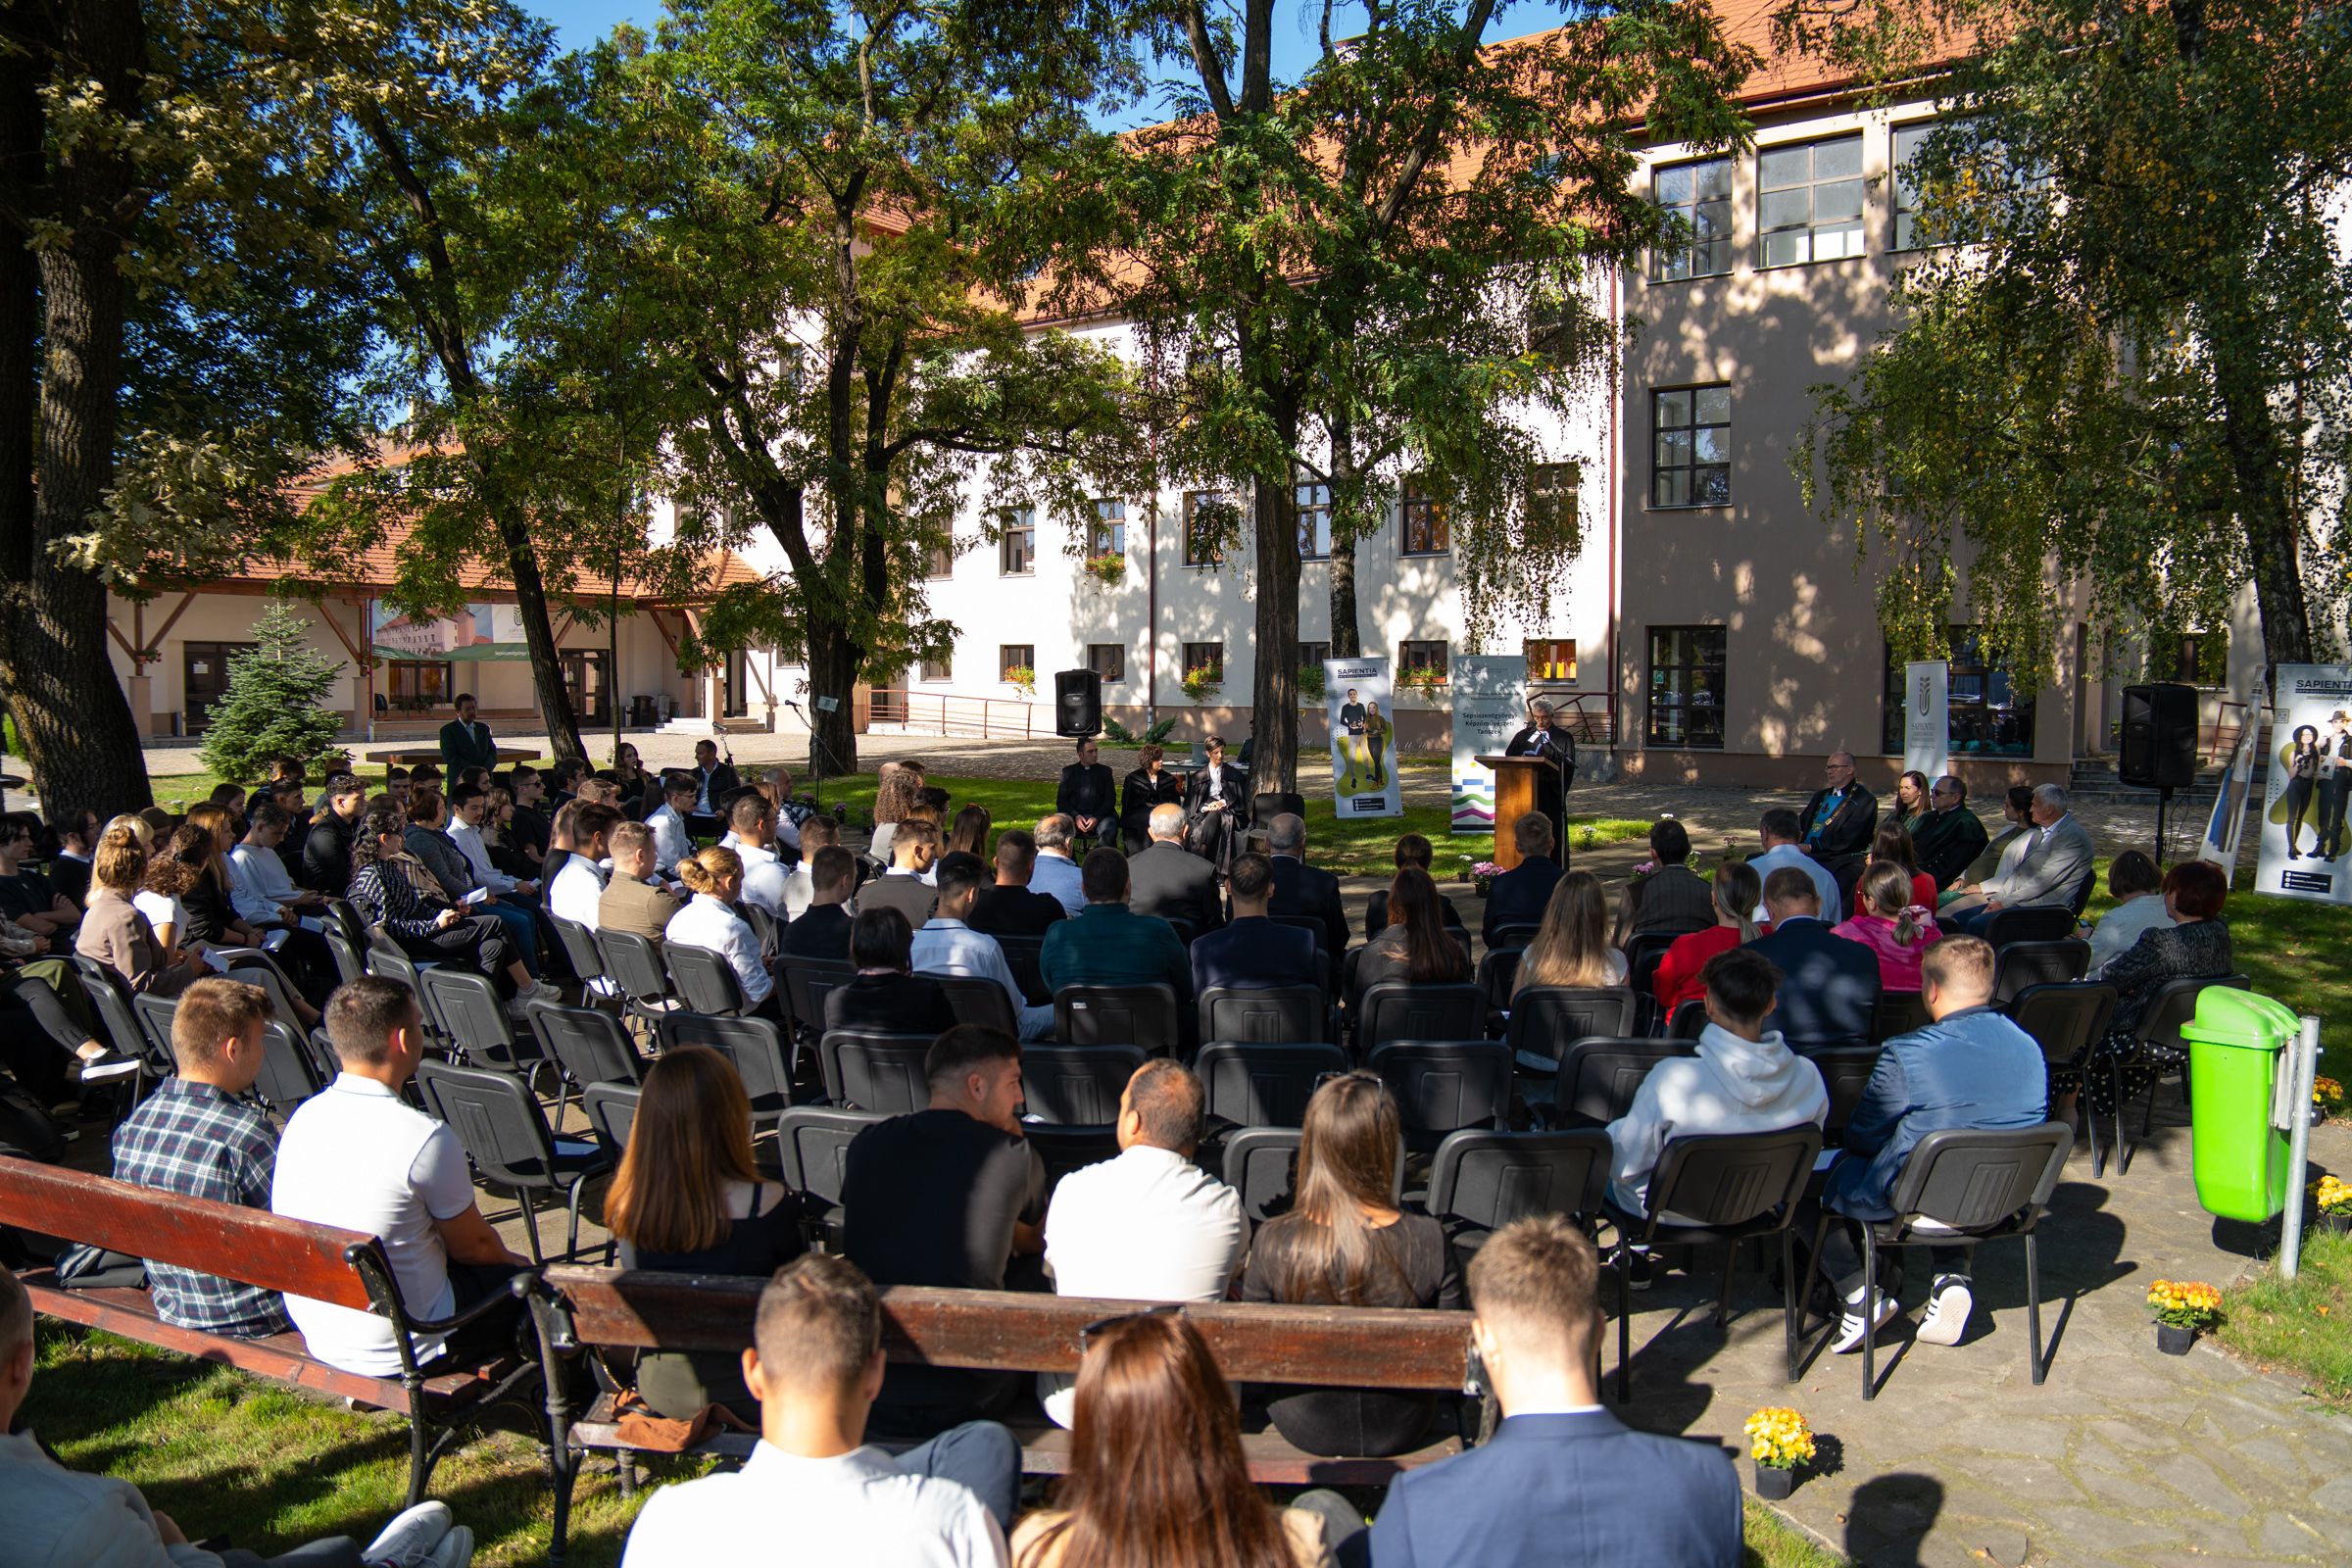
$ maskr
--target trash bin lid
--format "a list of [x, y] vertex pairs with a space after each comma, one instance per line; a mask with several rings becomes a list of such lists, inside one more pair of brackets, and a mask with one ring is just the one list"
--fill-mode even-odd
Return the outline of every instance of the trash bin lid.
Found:
[[2215, 985], [2200, 991], [2194, 1022], [2181, 1026], [2181, 1038], [2204, 1043], [2263, 1050], [2279, 1050], [2300, 1031], [2299, 1016], [2289, 1007], [2277, 1000], [2229, 986]]

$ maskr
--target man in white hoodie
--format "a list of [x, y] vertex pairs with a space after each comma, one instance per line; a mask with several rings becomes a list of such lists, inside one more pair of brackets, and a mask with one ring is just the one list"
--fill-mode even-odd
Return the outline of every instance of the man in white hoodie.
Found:
[[[1672, 1138], [1772, 1131], [1826, 1121], [1829, 1098], [1817, 1066], [1788, 1050], [1781, 1033], [1764, 1029], [1782, 974], [1769, 960], [1749, 948], [1735, 948], [1711, 957], [1702, 970], [1708, 1024], [1699, 1040], [1695, 1057], [1662, 1060], [1645, 1077], [1628, 1112], [1606, 1128], [1613, 1146], [1610, 1199], [1631, 1213], [1644, 1213], [1648, 1181], [1668, 1141]], [[1647, 1255], [1636, 1253], [1630, 1283], [1634, 1289], [1647, 1288], [1649, 1270]]]

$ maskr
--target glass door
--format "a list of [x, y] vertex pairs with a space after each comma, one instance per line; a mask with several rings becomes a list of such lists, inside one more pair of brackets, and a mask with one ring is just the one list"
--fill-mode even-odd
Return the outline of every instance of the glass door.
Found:
[[565, 684], [576, 721], [585, 726], [604, 726], [612, 723], [609, 650], [566, 650], [562, 653]]

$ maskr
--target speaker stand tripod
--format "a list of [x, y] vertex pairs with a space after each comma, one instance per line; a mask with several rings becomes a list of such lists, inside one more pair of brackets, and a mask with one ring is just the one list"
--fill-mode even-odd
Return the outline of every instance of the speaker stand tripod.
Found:
[[2169, 804], [2174, 792], [2174, 787], [2168, 784], [2159, 787], [2159, 799], [2156, 817], [2156, 848], [2155, 858], [2160, 867], [2164, 863], [2166, 844], [2166, 820]]

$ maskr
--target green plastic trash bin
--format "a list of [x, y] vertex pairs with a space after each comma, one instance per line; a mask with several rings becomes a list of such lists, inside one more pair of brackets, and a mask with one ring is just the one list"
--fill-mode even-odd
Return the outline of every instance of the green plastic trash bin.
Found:
[[2214, 1215], [2256, 1223], [2266, 1222], [2282, 1212], [2287, 1180], [2288, 1135], [2272, 1127], [2275, 1078], [2282, 1052], [2300, 1032], [2297, 1014], [2277, 1000], [2217, 984], [2200, 991], [2195, 1018], [2180, 1030], [2189, 1047], [2194, 1177], [2200, 1203]]

